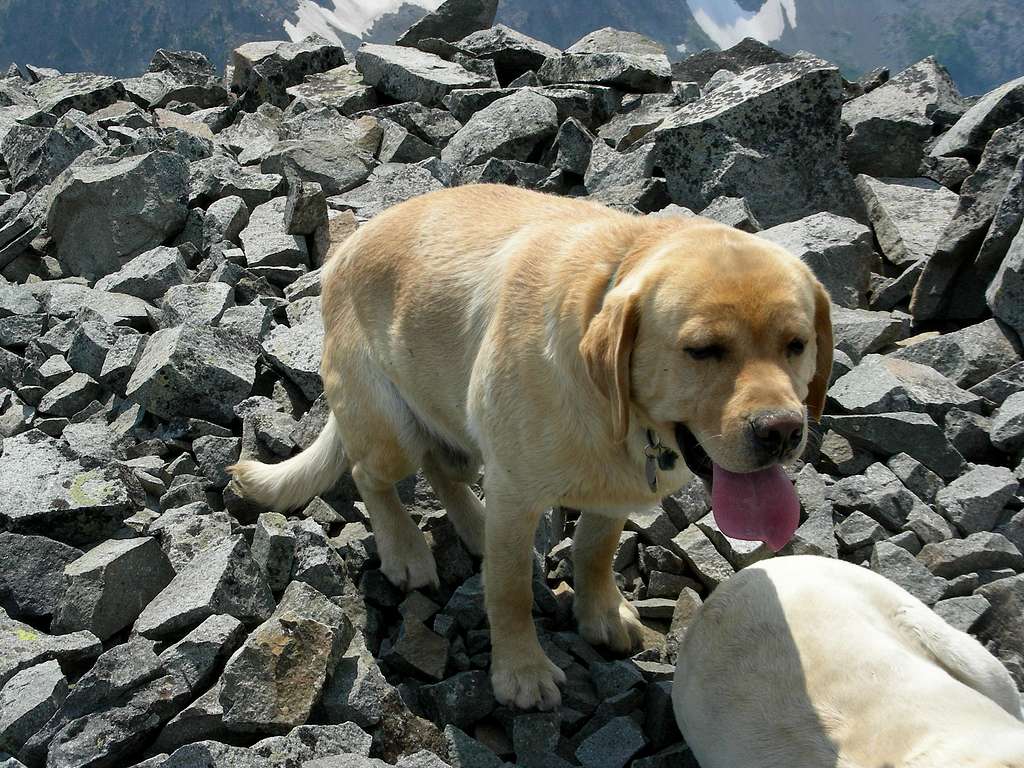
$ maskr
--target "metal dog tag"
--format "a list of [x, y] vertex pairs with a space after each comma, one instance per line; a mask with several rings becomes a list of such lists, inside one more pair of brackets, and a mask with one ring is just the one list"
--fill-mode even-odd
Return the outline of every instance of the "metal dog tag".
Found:
[[652, 492], [656, 492], [658, 484], [657, 474], [658, 464], [658, 459], [651, 455], [647, 455], [645, 463], [645, 475], [648, 486]]

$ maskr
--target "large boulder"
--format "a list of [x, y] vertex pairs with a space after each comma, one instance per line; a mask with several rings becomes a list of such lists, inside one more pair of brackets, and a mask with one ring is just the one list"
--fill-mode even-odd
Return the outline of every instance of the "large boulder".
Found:
[[517, 160], [526, 160], [540, 142], [553, 138], [558, 128], [557, 109], [550, 99], [529, 90], [525, 90], [499, 100], [473, 115], [463, 128], [455, 134], [442, 152], [442, 160], [455, 166], [465, 166], [481, 164], [493, 157]]
[[979, 156], [992, 135], [996, 130], [1024, 117], [1024, 75], [1006, 83], [987, 93], [968, 109], [952, 127], [933, 146], [930, 153], [932, 157], [958, 156], [975, 160]]
[[243, 105], [252, 108], [261, 103], [269, 103], [282, 108], [287, 107], [292, 97], [286, 92], [289, 87], [301, 84], [308, 75], [321, 73], [346, 64], [343, 48], [317, 35], [312, 35], [298, 42], [284, 42], [278, 41], [249, 43], [236, 48], [231, 55], [229, 83], [232, 91], [243, 96]]
[[367, 84], [372, 85], [382, 94], [397, 101], [416, 101], [428, 106], [438, 104], [447, 93], [458, 88], [477, 88], [490, 86], [490, 79], [471, 72], [458, 64], [446, 61], [438, 56], [411, 48], [374, 44], [363, 44], [355, 55], [356, 66]]
[[837, 69], [814, 62], [796, 61], [788, 63], [768, 65], [747, 70], [709, 95], [682, 107], [644, 139], [656, 147], [657, 165], [664, 170], [672, 200], [694, 210], [701, 210], [718, 196], [743, 197], [760, 223], [769, 227], [823, 211], [860, 218], [861, 205], [851, 177], [839, 157], [842, 79]]
[[881, 250], [889, 262], [898, 266], [911, 264], [931, 256], [942, 233], [956, 211], [959, 196], [931, 180], [918, 178], [894, 178], [878, 179], [865, 175], [856, 177], [856, 184], [864, 202]]
[[446, 0], [433, 12], [428, 14], [410, 27], [397, 41], [397, 45], [414, 47], [421, 41], [427, 39], [438, 39], [450, 42], [454, 42], [474, 32], [488, 29], [494, 22], [498, 7], [498, 0]]

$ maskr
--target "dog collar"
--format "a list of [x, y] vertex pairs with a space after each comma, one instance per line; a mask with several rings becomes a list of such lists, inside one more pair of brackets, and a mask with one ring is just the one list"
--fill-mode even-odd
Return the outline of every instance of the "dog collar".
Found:
[[645, 478], [652, 493], [657, 492], [658, 486], [658, 479], [657, 474], [658, 470], [669, 471], [673, 469], [678, 458], [678, 453], [664, 445], [657, 434], [649, 427], [646, 431], [646, 445], [644, 449], [645, 461]]

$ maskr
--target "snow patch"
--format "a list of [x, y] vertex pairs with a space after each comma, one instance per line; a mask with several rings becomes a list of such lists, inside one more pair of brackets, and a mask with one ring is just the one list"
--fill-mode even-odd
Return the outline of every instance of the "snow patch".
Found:
[[687, 4], [701, 29], [722, 49], [729, 48], [749, 36], [766, 44], [779, 39], [785, 30], [787, 21], [790, 27], [797, 27], [796, 0], [765, 0], [761, 8], [755, 12], [746, 11], [733, 0], [687, 0]]
[[396, 12], [404, 4], [419, 6], [426, 11], [435, 11], [444, 0], [322, 0], [323, 4], [309, 0], [299, 0], [295, 14], [298, 19], [294, 22], [286, 21], [284, 25], [287, 34], [291, 40], [298, 41], [310, 34], [316, 33], [335, 43], [341, 43], [340, 34], [346, 34], [361, 37], [365, 35], [379, 18], [387, 14]]

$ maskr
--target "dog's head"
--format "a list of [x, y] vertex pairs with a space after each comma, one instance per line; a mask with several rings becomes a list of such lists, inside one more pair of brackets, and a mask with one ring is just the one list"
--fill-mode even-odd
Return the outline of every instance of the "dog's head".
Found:
[[817, 420], [823, 409], [833, 359], [829, 295], [804, 264], [779, 247], [763, 239], [702, 219], [657, 230], [625, 257], [599, 311], [590, 321], [580, 348], [591, 378], [609, 400], [613, 433], [621, 440], [628, 433], [631, 413], [654, 425], [674, 425], [686, 464], [697, 474], [711, 475], [712, 463], [730, 473], [750, 473], [799, 457], [806, 442], [808, 415]]

